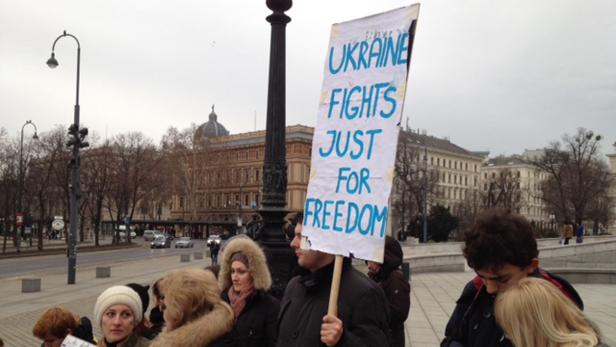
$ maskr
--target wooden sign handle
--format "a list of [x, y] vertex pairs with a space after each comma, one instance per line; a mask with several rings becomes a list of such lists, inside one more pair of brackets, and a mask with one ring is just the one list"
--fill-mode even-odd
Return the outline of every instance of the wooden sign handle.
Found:
[[330, 295], [328, 309], [328, 314], [336, 316], [338, 315], [338, 302], [341, 274], [344, 256], [336, 255], [334, 265], [334, 270], [332, 278], [332, 282], [330, 291]]

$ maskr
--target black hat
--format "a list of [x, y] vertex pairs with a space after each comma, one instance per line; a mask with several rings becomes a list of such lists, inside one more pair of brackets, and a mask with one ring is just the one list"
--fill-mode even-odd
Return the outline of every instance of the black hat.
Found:
[[139, 296], [142, 303], [143, 312], [144, 314], [147, 310], [150, 300], [149, 293], [148, 295], [148, 290], [150, 287], [149, 285], [143, 286], [137, 283], [130, 283], [125, 285], [129, 287], [139, 294]]

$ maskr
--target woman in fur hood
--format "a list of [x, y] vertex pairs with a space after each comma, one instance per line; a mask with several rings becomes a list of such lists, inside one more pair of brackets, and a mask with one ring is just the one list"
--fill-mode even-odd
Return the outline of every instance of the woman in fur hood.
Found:
[[237, 347], [248, 346], [275, 347], [277, 332], [277, 317], [279, 309], [279, 300], [267, 293], [271, 287], [272, 282], [265, 255], [257, 243], [248, 238], [242, 237], [230, 240], [225, 246], [220, 261], [219, 285], [222, 290], [222, 298], [231, 305], [235, 316], [235, 321], [232, 331], [223, 337], [215, 346], [230, 346]]
[[200, 347], [213, 346], [215, 341], [231, 330], [233, 323], [233, 312], [227, 303], [223, 302], [220, 298], [220, 293], [215, 276], [211, 272], [196, 268], [175, 270], [160, 281], [159, 286], [162, 296], [162, 303], [163, 315], [166, 326], [162, 333], [152, 342], [151, 347], [176, 347], [187, 346]]

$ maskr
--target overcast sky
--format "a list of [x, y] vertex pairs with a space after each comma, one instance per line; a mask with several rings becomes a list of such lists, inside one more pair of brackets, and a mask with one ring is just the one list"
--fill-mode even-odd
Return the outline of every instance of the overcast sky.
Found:
[[[206, 123], [213, 103], [220, 121], [232, 133], [251, 131], [255, 128], [265, 129], [270, 24], [264, 18], [271, 13], [263, 1], [250, 0], [148, 1], [116, 0], [0, 0], [0, 126], [16, 136], [26, 119], [34, 120], [41, 133], [55, 126], [72, 124], [75, 96], [76, 44], [69, 37], [59, 40], [55, 54], [60, 66], [53, 71], [46, 66], [54, 39], [65, 30], [80, 39], [82, 49], [80, 98], [82, 123], [103, 137], [129, 131], [140, 130], [157, 143], [168, 127], [186, 128], [192, 123]], [[404, 109], [412, 128], [426, 129], [431, 136], [450, 137], [451, 141], [469, 150], [489, 150], [491, 155], [520, 153], [526, 148], [539, 148], [582, 126], [604, 134], [603, 153], [613, 153], [612, 145], [616, 140], [616, 1], [606, 0], [573, 1], [542, 1], [443, 0], [422, 1]], [[314, 127], [331, 24], [357, 18], [411, 4], [407, 1], [381, 0], [296, 0], [288, 14], [293, 20], [287, 25], [287, 125], [302, 124]]]

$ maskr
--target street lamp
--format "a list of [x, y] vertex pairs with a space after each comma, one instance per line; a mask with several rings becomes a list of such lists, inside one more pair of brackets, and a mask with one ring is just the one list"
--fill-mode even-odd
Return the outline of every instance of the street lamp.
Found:
[[266, 0], [266, 6], [274, 12], [265, 19], [271, 24], [271, 33], [267, 109], [265, 152], [263, 172], [263, 196], [262, 205], [259, 211], [264, 223], [259, 233], [261, 242], [267, 250], [270, 257], [270, 264], [273, 281], [272, 294], [278, 297], [282, 297], [286, 284], [290, 278], [295, 262], [293, 253], [285, 237], [283, 230], [286, 211], [287, 172], [286, 155], [286, 125], [285, 73], [286, 69], [285, 52], [285, 36], [286, 24], [292, 19], [283, 13], [292, 7], [292, 0]]
[[76, 238], [78, 219], [78, 210], [80, 195], [80, 179], [79, 175], [80, 165], [80, 156], [79, 152], [80, 148], [87, 147], [89, 144], [84, 140], [88, 133], [87, 128], [79, 128], [79, 117], [80, 113], [79, 98], [80, 55], [80, 44], [78, 40], [75, 36], [63, 31], [63, 34], [57, 37], [53, 43], [51, 56], [46, 63], [51, 69], [55, 68], [59, 65], [55, 57], [55, 46], [59, 39], [66, 37], [71, 37], [77, 42], [77, 65], [76, 88], [76, 100], [74, 108], [74, 122], [69, 128], [69, 139], [67, 146], [72, 148], [72, 158], [69, 164], [71, 168], [70, 203], [70, 221], [68, 253], [68, 284], [75, 284], [76, 254]]
[[21, 216], [21, 220], [18, 219], [20, 218], [16, 218], [16, 236], [17, 240], [16, 249], [19, 254], [20, 251], [21, 239], [23, 232], [24, 224], [24, 220], [22, 208], [22, 199], [24, 182], [23, 161], [23, 148], [24, 128], [28, 125], [34, 126], [34, 135], [31, 139], [38, 140], [37, 129], [36, 125], [30, 120], [27, 120], [23, 125], [21, 129], [20, 143], [19, 172], [18, 200], [17, 216]]

